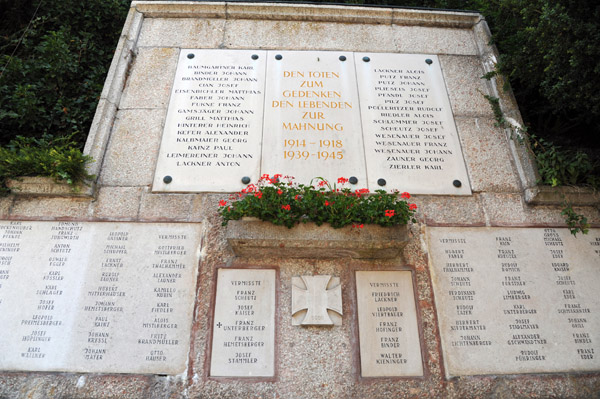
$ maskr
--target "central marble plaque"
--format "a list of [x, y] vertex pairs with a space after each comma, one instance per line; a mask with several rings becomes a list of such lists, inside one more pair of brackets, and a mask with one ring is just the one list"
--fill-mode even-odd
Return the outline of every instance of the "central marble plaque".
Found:
[[[254, 184], [262, 174], [279, 174], [293, 176], [298, 183], [307, 184], [321, 176], [334, 184], [339, 177], [356, 177], [358, 182], [354, 187], [406, 191], [416, 194], [471, 195], [471, 189], [439, 61], [436, 56], [381, 53], [356, 53], [344, 51], [321, 51], [195, 50], [183, 49], [180, 55], [168, 109], [153, 185], [154, 192], [233, 192], [243, 189], [242, 177], [247, 177]], [[387, 182], [380, 186], [381, 178]]]
[[423, 376], [423, 371], [421, 351], [411, 271], [356, 271], [356, 278], [361, 370], [362, 377], [380, 377]]
[[314, 177], [322, 177], [335, 183], [339, 177], [355, 176], [364, 188], [367, 184], [355, 71], [351, 52], [280, 51], [268, 53], [267, 73], [266, 104], [263, 139], [262, 172], [272, 174], [277, 173], [294, 176], [299, 183], [309, 183]]
[[275, 289], [276, 271], [272, 269], [228, 269], [220, 268], [218, 272], [213, 331], [210, 375], [216, 377], [270, 377], [274, 375], [275, 323]]
[[200, 226], [189, 224], [143, 223], [25, 222], [0, 222], [0, 349], [0, 370], [60, 371], [151, 374], [178, 374], [185, 370], [189, 345], [200, 238]]
[[600, 283], [600, 230], [592, 229], [588, 235], [574, 238], [567, 229], [541, 228], [428, 228], [431, 269], [447, 376], [587, 371], [600, 371], [600, 300], [598, 294]]

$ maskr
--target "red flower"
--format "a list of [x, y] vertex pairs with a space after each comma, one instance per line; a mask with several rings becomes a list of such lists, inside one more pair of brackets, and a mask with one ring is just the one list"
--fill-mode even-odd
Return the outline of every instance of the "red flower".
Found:
[[319, 187], [323, 187], [328, 184], [326, 180], [321, 180], [318, 184]]
[[262, 198], [263, 193], [259, 191], [255, 193], [254, 196], [260, 199]]
[[409, 204], [409, 210], [415, 210], [417, 209], [417, 205], [415, 204]]
[[273, 184], [278, 182], [279, 180], [282, 176], [281, 174], [275, 174], [270, 180]]
[[224, 206], [228, 203], [224, 200], [220, 200], [219, 202], [219, 206]]
[[264, 174], [261, 176], [261, 180], [268, 180], [269, 178], [269, 174]]
[[356, 189], [355, 192], [357, 197], [360, 197], [361, 194], [365, 194], [369, 193], [369, 190], [366, 188], [362, 188], [364, 189]]
[[357, 228], [363, 228], [364, 226], [364, 224], [353, 224], [352, 227]]
[[288, 212], [291, 208], [289, 204], [285, 205], [283, 205], [282, 204], [281, 209], [288, 210]]
[[348, 179], [343, 177], [339, 177], [341, 178], [338, 178], [337, 183], [340, 184], [344, 184], [348, 182], [350, 180]]
[[390, 217], [390, 219], [393, 215], [394, 217], [395, 211], [396, 210], [385, 210], [385, 216]]
[[332, 204], [330, 202], [326, 200], [325, 202], [325, 206], [328, 206]]
[[283, 191], [279, 189], [278, 188], [277, 194], [280, 195], [284, 192]]
[[256, 185], [252, 184], [251, 184], [246, 187], [246, 188], [242, 190], [242, 193], [251, 193], [257, 191], [258, 191], [258, 187]]
[[301, 199], [301, 198], [299, 194], [298, 194], [293, 198], [298, 201]]
[[401, 194], [401, 198], [410, 199], [411, 196], [410, 195], [408, 192], [404, 192]]

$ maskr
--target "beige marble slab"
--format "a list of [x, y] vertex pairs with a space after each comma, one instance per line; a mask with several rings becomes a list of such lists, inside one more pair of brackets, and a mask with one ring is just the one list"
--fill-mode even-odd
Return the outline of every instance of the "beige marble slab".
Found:
[[217, 377], [269, 377], [274, 375], [275, 323], [275, 294], [276, 272], [272, 269], [228, 269], [220, 268], [218, 272], [217, 289], [214, 316], [210, 375]]
[[199, 225], [158, 223], [13, 222], [0, 222], [0, 323], [3, 327], [0, 336], [0, 370], [11, 370], [123, 373], [179, 374], [185, 370], [189, 345], [200, 238]]
[[[377, 182], [383, 178], [387, 183], [383, 188], [393, 188], [416, 194], [436, 194], [471, 195], [471, 189], [455, 124], [438, 58], [434, 55], [373, 53], [356, 53], [355, 57], [361, 116], [367, 166], [369, 187], [371, 191], [382, 187]], [[454, 185], [455, 180], [460, 182], [460, 188]]]
[[[365, 165], [353, 53], [341, 51], [268, 51], [267, 82], [265, 100], [264, 138], [261, 169], [263, 173], [290, 175], [295, 177], [298, 182], [308, 184], [314, 177], [322, 177], [335, 183], [339, 177], [357, 176], [360, 187], [366, 187]], [[344, 62], [339, 57], [345, 57]]]
[[428, 228], [430, 263], [447, 376], [590, 371], [600, 370], [600, 300], [597, 294], [600, 283], [600, 230], [592, 229], [588, 235], [572, 236], [567, 229], [543, 228]]
[[[181, 49], [163, 134], [162, 141], [153, 183], [153, 191], [201, 191], [228, 192], [241, 190], [245, 186], [241, 179], [247, 175], [255, 183], [259, 177], [260, 153], [261, 148], [266, 52], [257, 50], [219, 50]], [[165, 182], [166, 175], [172, 179], [169, 183]]]
[[411, 271], [357, 271], [356, 276], [361, 372], [362, 377], [382, 377], [423, 376], [423, 371], [420, 338], [417, 320]]

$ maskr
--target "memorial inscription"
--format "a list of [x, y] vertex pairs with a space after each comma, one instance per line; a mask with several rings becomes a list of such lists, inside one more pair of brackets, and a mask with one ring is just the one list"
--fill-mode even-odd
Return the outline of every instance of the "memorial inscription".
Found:
[[[355, 54], [358, 87], [369, 184], [370, 189], [376, 189], [378, 178], [384, 178], [389, 186], [420, 194], [471, 194], [468, 178], [452, 113], [438, 59], [432, 55], [386, 54], [366, 54]], [[462, 182], [460, 188], [453, 185], [455, 180]]]
[[574, 239], [566, 229], [544, 228], [429, 228], [433, 283], [448, 376], [480, 374], [496, 374], [599, 370], [600, 362], [597, 354], [600, 349], [600, 302], [595, 294], [600, 280], [598, 273], [600, 259], [594, 256], [595, 246], [599, 241], [600, 230], [592, 230], [588, 237]]
[[198, 226], [179, 224], [90, 223], [78, 222], [0, 222], [5, 238], [0, 248], [0, 259], [11, 267], [0, 287], [0, 322], [8, 333], [0, 335], [0, 368], [6, 370], [21, 370], [176, 374], [185, 369], [193, 304], [199, 235]]
[[210, 375], [216, 377], [270, 377], [274, 375], [275, 321], [275, 289], [276, 271], [271, 269], [222, 269], [218, 271], [213, 330]]
[[411, 271], [357, 271], [356, 276], [361, 372], [362, 377], [382, 377], [423, 376], [423, 370], [419, 334]]
[[357, 177], [358, 187], [397, 189], [417, 194], [471, 195], [471, 190], [453, 117], [438, 58], [434, 56], [381, 53], [367, 54], [327, 51], [183, 50], [180, 55], [167, 115], [152, 191], [238, 191], [243, 188], [242, 176], [255, 183], [262, 174], [280, 174], [294, 176], [299, 183], [307, 184], [316, 176], [335, 182], [340, 177]]
[[256, 181], [259, 176], [260, 152], [261, 150], [266, 51], [226, 50], [189, 50], [183, 49], [180, 54], [166, 119], [158, 164], [156, 168], [153, 187], [154, 191], [197, 191], [199, 186], [204, 191], [237, 191], [243, 188], [242, 177], [247, 176]]
[[263, 153], [261, 170], [265, 173], [279, 173], [293, 176], [300, 182], [307, 183], [317, 175], [334, 182], [340, 176], [356, 176], [363, 187], [367, 184], [366, 179], [358, 99], [352, 53], [292, 51], [269, 52], [267, 67], [266, 108], [265, 112]]

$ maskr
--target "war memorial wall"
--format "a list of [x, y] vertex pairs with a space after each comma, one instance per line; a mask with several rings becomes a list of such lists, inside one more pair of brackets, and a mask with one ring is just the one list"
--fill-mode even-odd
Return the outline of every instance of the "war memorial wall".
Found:
[[[486, 94], [499, 97], [503, 112], [515, 126], [521, 121], [516, 103], [501, 81], [481, 79], [498, 58], [483, 17], [471, 12], [287, 4], [133, 1], [98, 107], [85, 151], [97, 161], [89, 168], [97, 180], [78, 192], [44, 179], [24, 179], [0, 206], [0, 397], [96, 397], [101, 398], [198, 397], [338, 397], [593, 397], [600, 392], [600, 302], [598, 298], [600, 254], [598, 195], [580, 188], [550, 189], [536, 185], [536, 169], [526, 149], [510, 137], [515, 133], [497, 127]], [[217, 213], [219, 201], [257, 181], [263, 174], [291, 175], [303, 184], [318, 176], [335, 182], [338, 177], [352, 178], [350, 187], [408, 191], [418, 207], [417, 220], [405, 229], [335, 229], [305, 225], [289, 230], [252, 221], [231, 222], [224, 228]], [[564, 226], [560, 205], [566, 196], [594, 225], [589, 234], [573, 237]]]

